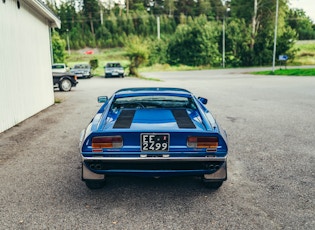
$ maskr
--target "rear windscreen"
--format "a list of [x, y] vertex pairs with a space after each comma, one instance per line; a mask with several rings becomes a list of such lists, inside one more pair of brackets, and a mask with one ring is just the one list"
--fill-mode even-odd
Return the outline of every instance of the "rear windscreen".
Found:
[[116, 98], [112, 105], [112, 109], [127, 108], [163, 108], [184, 109], [196, 109], [196, 105], [191, 97], [169, 96], [161, 95], [157, 95], [153, 96], [152, 95], [148, 96], [133, 96], [120, 98]]

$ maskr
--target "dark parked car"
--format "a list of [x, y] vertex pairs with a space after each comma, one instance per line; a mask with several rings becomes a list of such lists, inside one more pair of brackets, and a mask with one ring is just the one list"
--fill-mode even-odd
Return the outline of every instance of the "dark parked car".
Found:
[[123, 78], [124, 76], [124, 69], [121, 65], [120, 63], [116, 62], [109, 62], [109, 64], [108, 62], [104, 68], [105, 68], [105, 78], [112, 77], [119, 77]]
[[77, 77], [77, 76], [68, 72], [64, 73], [53, 73], [53, 84], [55, 88], [59, 88], [61, 92], [62, 91], [70, 91], [72, 87], [74, 87], [78, 84]]
[[227, 163], [228, 147], [226, 134], [205, 106], [208, 99], [195, 96], [187, 90], [178, 88], [128, 88], [117, 91], [109, 98], [105, 96], [98, 97], [98, 101], [103, 104], [88, 126], [82, 131], [80, 141], [80, 153], [82, 161], [82, 178], [90, 189], [103, 188], [107, 176], [114, 175], [127, 175], [157, 177], [185, 175], [201, 177], [206, 186], [217, 190], [227, 178]]
[[92, 77], [91, 70], [91, 66], [87, 64], [75, 64], [73, 68], [72, 67], [70, 71], [73, 75], [74, 74], [79, 78], [90, 78]]

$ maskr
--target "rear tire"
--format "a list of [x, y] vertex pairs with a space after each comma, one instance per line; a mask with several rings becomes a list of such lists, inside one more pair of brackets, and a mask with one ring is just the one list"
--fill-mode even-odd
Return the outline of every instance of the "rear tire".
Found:
[[100, 189], [104, 187], [105, 185], [105, 180], [85, 180], [86, 185], [89, 189], [93, 190], [96, 189]]
[[64, 91], [66, 92], [71, 90], [72, 84], [70, 80], [68, 79], [64, 79], [59, 83], [59, 87], [60, 91]]

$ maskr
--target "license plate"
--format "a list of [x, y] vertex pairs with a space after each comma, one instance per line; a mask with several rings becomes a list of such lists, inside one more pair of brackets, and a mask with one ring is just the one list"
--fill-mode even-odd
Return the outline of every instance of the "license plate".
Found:
[[156, 134], [145, 133], [141, 134], [141, 151], [147, 152], [149, 151], [153, 152], [158, 151], [164, 151], [164, 152], [169, 150], [169, 134]]
[[112, 75], [118, 75], [118, 73], [116, 72], [112, 72]]

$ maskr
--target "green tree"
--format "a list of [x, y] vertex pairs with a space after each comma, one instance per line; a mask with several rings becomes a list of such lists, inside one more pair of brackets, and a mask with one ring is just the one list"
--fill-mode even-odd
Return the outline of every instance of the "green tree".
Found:
[[149, 29], [147, 25], [149, 22], [149, 14], [147, 12], [143, 12], [137, 11], [135, 13], [134, 11], [133, 17], [135, 25], [135, 29], [137, 33], [137, 35], [148, 36], [149, 34]]
[[128, 41], [127, 39], [126, 48], [126, 55], [129, 59], [130, 61], [129, 72], [130, 70], [130, 75], [134, 75], [138, 77], [140, 76], [137, 69], [148, 61], [149, 53], [147, 42], [137, 36], [131, 36]]
[[[231, 3], [231, 14], [232, 18], [236, 18], [243, 19], [251, 31], [249, 40], [244, 42], [249, 45], [249, 51], [246, 51], [246, 55], [242, 54], [239, 59], [242, 66], [250, 66], [271, 64], [273, 55], [274, 38], [275, 28], [276, 4], [277, 0], [233, 0]], [[278, 48], [277, 51], [286, 53], [290, 50], [280, 50], [279, 46], [283, 48], [287, 46], [280, 46], [279, 41], [289, 44], [295, 39], [295, 35], [291, 32], [285, 19], [288, 11], [288, 0], [279, 0], [278, 25], [277, 35], [278, 39], [277, 44]], [[284, 36], [285, 32], [288, 35]], [[249, 10], [244, 10], [245, 8]]]
[[[78, 49], [82, 48], [86, 46], [86, 43], [84, 39], [82, 39], [82, 33], [83, 35], [82, 28], [81, 26], [80, 28], [80, 24], [75, 24], [75, 25], [68, 33], [70, 44], [71, 49]], [[63, 37], [66, 41], [66, 38], [67, 34], [64, 34]]]
[[305, 11], [301, 9], [292, 9], [290, 10], [289, 11], [287, 17], [288, 24], [290, 25], [292, 29], [296, 30], [298, 37], [299, 40], [310, 40], [315, 39], [315, 29], [311, 20], [307, 15], [306, 17]]
[[96, 37], [100, 39], [97, 39], [97, 46], [102, 48], [111, 47], [112, 43], [112, 33], [104, 26], [102, 26], [98, 28], [96, 32]]
[[[231, 66], [238, 67], [242, 65], [242, 61], [243, 62], [251, 61], [246, 59], [250, 54], [250, 46], [251, 30], [246, 24], [244, 19], [229, 19], [226, 24], [225, 37], [225, 42], [226, 46], [225, 48], [226, 52], [225, 57], [225, 61], [227, 66]], [[220, 50], [222, 50], [222, 42], [220, 42]], [[218, 37], [219, 41], [222, 37], [222, 33], [219, 38]]]
[[176, 1], [175, 5], [176, 9], [175, 11], [175, 15], [178, 15], [183, 14], [187, 16], [195, 16], [195, 13], [196, 1], [192, 0], [182, 0], [180, 1]]
[[221, 27], [215, 22], [208, 22], [204, 15], [194, 19], [191, 23], [184, 25], [180, 25], [178, 26], [174, 35], [171, 39], [168, 47], [169, 61], [170, 64], [183, 64], [191, 66], [195, 66], [208, 65], [215, 66], [219, 64], [221, 56], [218, 47], [217, 38], [221, 31]]
[[[212, 9], [211, 16], [215, 18], [217, 20], [221, 20], [223, 17], [227, 12], [227, 7], [223, 5], [223, 1], [221, 0], [210, 0], [211, 7]], [[226, 0], [224, 1], [226, 5], [229, 5], [230, 0]]]
[[199, 0], [198, 2], [197, 0], [195, 11], [195, 15], [199, 16], [200, 15], [206, 15], [208, 17], [213, 16], [212, 8], [210, 0]]
[[61, 34], [66, 33], [67, 30], [71, 31], [73, 27], [75, 27], [76, 24], [79, 19], [80, 15], [78, 14], [77, 13], [75, 7], [75, 2], [73, 1], [68, 1], [66, 2], [62, 2], [59, 9], [57, 9], [58, 13], [59, 16], [62, 22], [61, 24], [61, 28], [59, 32], [61, 32]]
[[83, 0], [83, 13], [88, 20], [89, 22], [90, 30], [93, 36], [95, 35], [95, 25], [99, 25], [100, 23], [100, 18], [99, 13], [100, 9], [98, 0]]
[[177, 0], [165, 0], [164, 7], [165, 10], [164, 14], [170, 16], [168, 17], [173, 17], [174, 15], [174, 11], [176, 10], [175, 5], [175, 1]]
[[56, 63], [61, 63], [65, 62], [65, 56], [66, 41], [62, 39], [61, 38], [58, 33], [59, 32], [53, 31], [52, 36], [52, 40], [53, 58], [53, 62]]
[[284, 29], [282, 34], [278, 37], [277, 42], [277, 54], [276, 52], [277, 57], [280, 55], [286, 55], [289, 57], [289, 61], [294, 59], [297, 50], [293, 48], [294, 46], [294, 44], [298, 37], [296, 31], [291, 28], [290, 26], [286, 26]]
[[126, 0], [126, 2], [128, 2], [130, 12], [131, 11], [143, 11], [147, 8], [146, 7], [147, 2], [142, 0]]
[[167, 41], [162, 39], [158, 40], [154, 39], [155, 40], [151, 41], [149, 45], [150, 49], [149, 59], [148, 63], [149, 65], [160, 64], [166, 64], [168, 59], [168, 56], [167, 51], [168, 45]]
[[160, 26], [161, 34], [164, 35], [170, 35], [174, 34], [174, 33], [176, 29], [176, 23], [174, 17], [170, 17], [166, 15], [162, 15], [160, 18]]
[[135, 25], [133, 20], [133, 16], [130, 14], [122, 14], [122, 16], [117, 18], [118, 30], [117, 28], [118, 33], [123, 33], [123, 32], [129, 35], [135, 34]]

